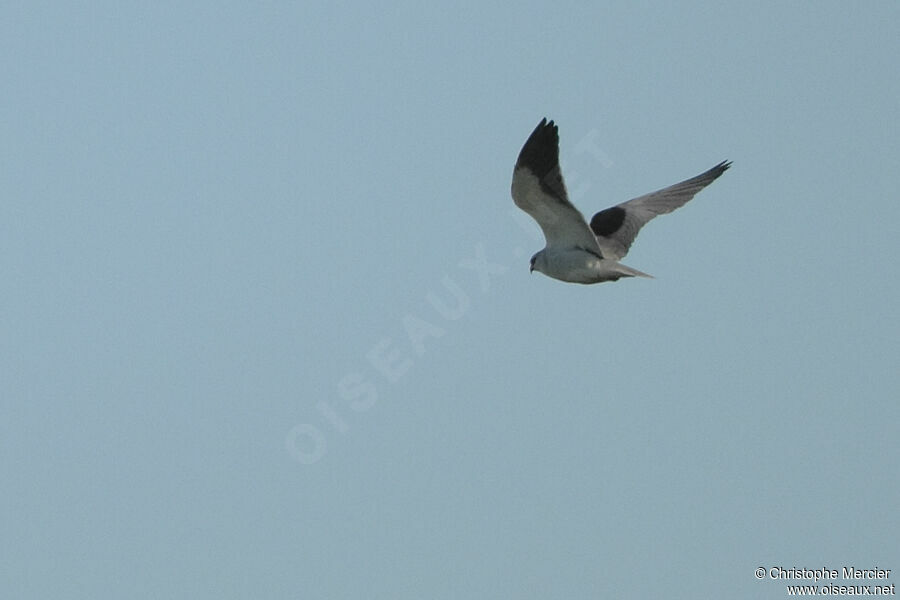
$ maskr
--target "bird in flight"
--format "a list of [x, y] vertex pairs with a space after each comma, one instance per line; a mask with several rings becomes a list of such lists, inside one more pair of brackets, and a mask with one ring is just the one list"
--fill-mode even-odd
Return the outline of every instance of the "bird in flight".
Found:
[[596, 213], [588, 224], [582, 214], [568, 199], [559, 163], [559, 138], [557, 124], [544, 118], [525, 142], [514, 168], [511, 191], [515, 204], [535, 219], [542, 230], [547, 244], [531, 258], [531, 271], [538, 271], [550, 277], [567, 282], [587, 284], [615, 281], [623, 277], [651, 276], [618, 262], [625, 256], [641, 228], [657, 215], [668, 213], [682, 206], [729, 168], [732, 162], [724, 161], [699, 175], [668, 187], [633, 199]]

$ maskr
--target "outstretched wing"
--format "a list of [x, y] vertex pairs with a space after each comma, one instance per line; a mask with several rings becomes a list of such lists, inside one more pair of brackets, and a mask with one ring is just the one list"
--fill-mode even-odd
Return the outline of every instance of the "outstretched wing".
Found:
[[569, 201], [559, 165], [559, 139], [557, 125], [543, 118], [523, 146], [514, 169], [511, 192], [516, 205], [535, 219], [544, 233], [547, 247], [579, 247], [600, 255], [600, 249], [595, 238], [582, 215]]
[[728, 161], [724, 161], [700, 175], [649, 194], [625, 202], [597, 213], [591, 219], [590, 228], [595, 235], [602, 251], [605, 256], [618, 260], [625, 256], [641, 228], [654, 217], [671, 212], [680, 207], [690, 200], [700, 191], [724, 173], [732, 163]]

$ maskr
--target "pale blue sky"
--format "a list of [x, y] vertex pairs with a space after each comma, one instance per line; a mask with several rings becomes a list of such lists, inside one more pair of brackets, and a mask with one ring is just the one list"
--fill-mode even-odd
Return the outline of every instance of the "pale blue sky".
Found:
[[[755, 579], [756, 567], [875, 567], [899, 570], [900, 340], [898, 268], [900, 208], [900, 92], [897, 2], [551, 5], [541, 3], [451, 5], [324, 3], [28, 3], [1, 10], [0, 249], [0, 354], [1, 597], [6, 598], [176, 598], [431, 599], [784, 597], [786, 582]], [[646, 226], [625, 262], [657, 278], [578, 287], [528, 273], [528, 257], [542, 246], [533, 224], [519, 219], [508, 193], [513, 163], [526, 137], [543, 116], [557, 120], [572, 199], [586, 214], [697, 174], [727, 158], [735, 166], [687, 206]]]

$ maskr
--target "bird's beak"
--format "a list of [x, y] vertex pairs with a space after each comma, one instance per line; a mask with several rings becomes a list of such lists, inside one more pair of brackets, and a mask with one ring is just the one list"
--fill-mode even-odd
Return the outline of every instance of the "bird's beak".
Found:
[[533, 273], [534, 269], [533, 265], [530, 265], [530, 270], [529, 268], [530, 273]]

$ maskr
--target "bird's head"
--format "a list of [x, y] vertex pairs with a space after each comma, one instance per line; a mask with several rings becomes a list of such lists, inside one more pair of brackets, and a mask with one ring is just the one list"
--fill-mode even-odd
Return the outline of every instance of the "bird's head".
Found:
[[543, 265], [544, 261], [543, 250], [542, 250], [537, 253], [531, 257], [530, 264], [530, 272], [534, 272], [536, 270], [543, 273]]

